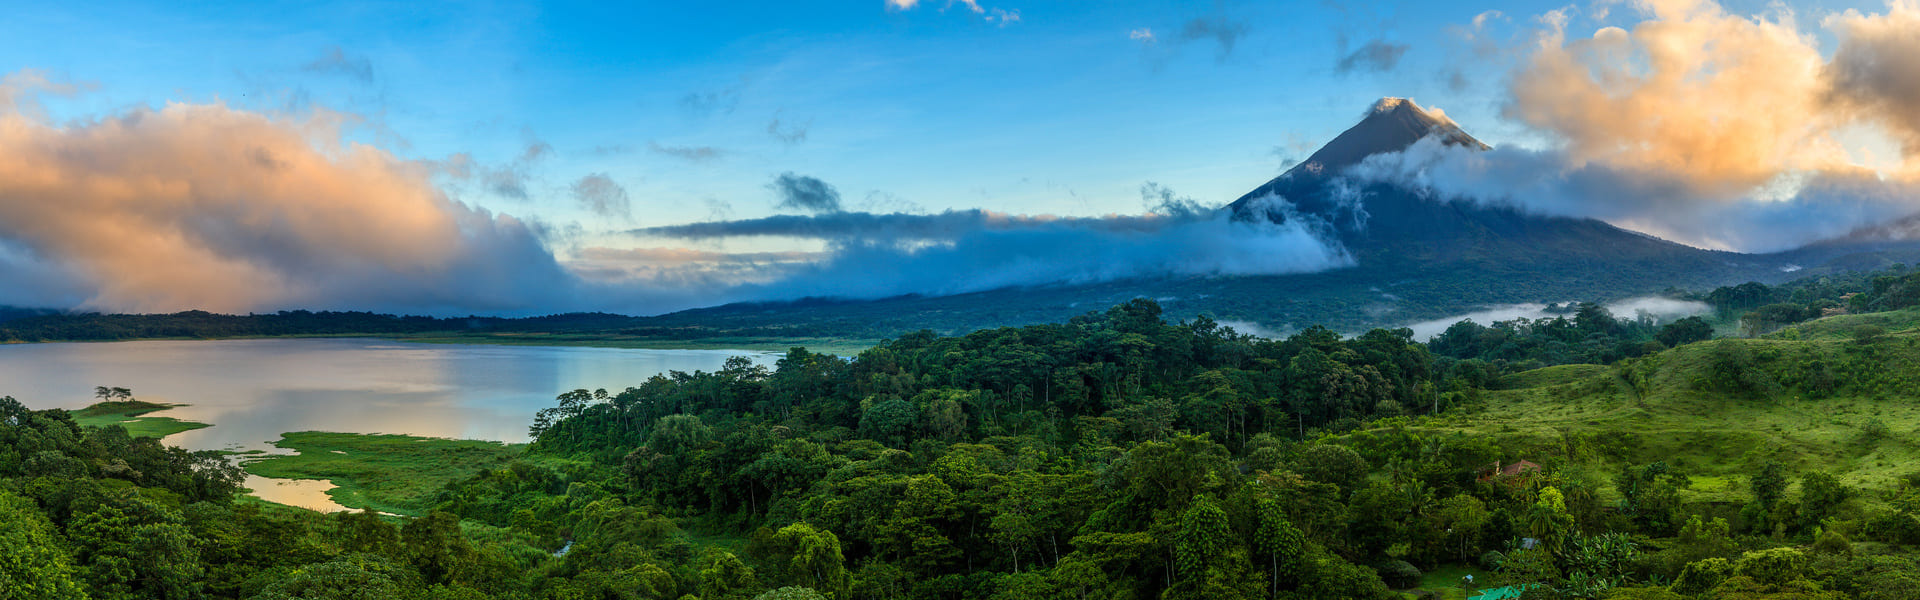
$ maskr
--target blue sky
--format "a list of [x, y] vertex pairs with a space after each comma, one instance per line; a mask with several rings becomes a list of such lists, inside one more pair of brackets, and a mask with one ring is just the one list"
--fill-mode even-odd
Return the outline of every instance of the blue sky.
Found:
[[[771, 184], [785, 173], [833, 186], [845, 211], [935, 213], [951, 210], [1070, 217], [1141, 214], [1147, 183], [1206, 205], [1224, 204], [1271, 178], [1350, 125], [1380, 96], [1405, 96], [1441, 110], [1494, 146], [1563, 152], [1548, 159], [1576, 167], [1598, 161], [1623, 169], [1660, 162], [1637, 153], [1671, 130], [1633, 139], [1580, 139], [1583, 131], [1612, 129], [1514, 117], [1516, 75], [1549, 48], [1588, 61], [1589, 72], [1633, 76], [1653, 69], [1636, 53], [1618, 59], [1576, 47], [1584, 37], [1661, 18], [1743, 31], [1784, 23], [1800, 38], [1788, 44], [1830, 58], [1839, 44], [1828, 18], [1850, 8], [1903, 28], [1906, 3], [1729, 1], [1719, 5], [1690, 2], [1103, 2], [859, 0], [840, 2], [472, 2], [215, 3], [109, 2], [21, 7], [0, 23], [0, 72], [41, 89], [17, 110], [60, 140], [31, 148], [73, 143], [115, 119], [174, 106], [220, 106], [210, 114], [172, 114], [170, 127], [254, 114], [310, 136], [323, 156], [340, 139], [375, 149], [392, 160], [429, 169], [432, 189], [460, 207], [434, 223], [458, 221], [465, 243], [530, 235], [563, 267], [575, 270], [589, 249], [729, 253], [790, 251], [801, 263], [848, 255], [830, 239], [664, 241], [625, 232], [700, 221], [755, 219], [794, 211]], [[64, 292], [0, 302], [69, 302], [102, 307], [174, 308], [194, 300], [140, 301], [100, 290], [108, 258], [80, 256], [23, 229], [0, 232], [0, 259]], [[1594, 208], [1587, 196], [1554, 192], [1542, 210], [1598, 218], [1702, 245], [1740, 249], [1777, 247], [1806, 236], [1761, 239], [1664, 222], [1666, 201]], [[288, 266], [313, 264], [298, 249], [242, 247], [226, 233], [205, 234], [202, 214], [165, 220], [235, 272], [271, 271], [265, 280], [291, 286]], [[669, 280], [645, 281], [647, 310], [740, 298], [703, 292], [714, 282], [678, 271]], [[1899, 136], [1821, 127], [1819, 139], [1901, 163]], [[1833, 166], [1795, 155], [1763, 170], [1766, 177]], [[282, 306], [302, 298], [361, 298], [317, 293], [229, 303], [228, 308]], [[1759, 186], [1748, 178], [1736, 190], [1680, 185], [1699, 194], [1744, 198]], [[1839, 117], [1897, 123], [1903, 116], [1851, 106]], [[1564, 17], [1567, 47], [1540, 43], [1555, 14]], [[64, 149], [46, 154], [58, 168], [92, 168]], [[1721, 93], [1718, 83], [1652, 103]], [[312, 131], [338, 117], [349, 123], [343, 135]], [[385, 254], [363, 252], [342, 261], [392, 262]], [[1781, 133], [1764, 141], [1788, 146], [1805, 138]], [[1339, 265], [1337, 248], [1307, 262]], [[127, 134], [138, 140], [173, 135], [160, 129]], [[1768, 223], [1795, 222], [1797, 213], [1775, 211]], [[1818, 97], [1811, 74], [1797, 98]], [[173, 149], [198, 148], [178, 135]], [[1689, 212], [1700, 223], [1726, 220]], [[186, 189], [212, 185], [187, 177]]]
[[[455, 190], [462, 200], [514, 213], [596, 225], [565, 198], [565, 186], [584, 174], [604, 172], [629, 191], [639, 226], [705, 219], [716, 201], [740, 217], [764, 214], [776, 200], [764, 185], [776, 172], [795, 171], [833, 183], [854, 206], [866, 201], [933, 210], [963, 208], [1084, 215], [1141, 210], [1138, 187], [1150, 180], [1206, 202], [1223, 203], [1278, 173], [1283, 165], [1351, 124], [1378, 96], [1410, 96], [1444, 108], [1490, 140], [1504, 135], [1494, 118], [1498, 65], [1469, 63], [1470, 47], [1448, 31], [1487, 10], [1502, 10], [1499, 31], [1554, 6], [1412, 2], [1399, 4], [1087, 2], [981, 4], [984, 9], [1018, 10], [1018, 21], [1001, 23], [960, 4], [924, 2], [906, 11], [875, 1], [824, 3], [337, 3], [319, 7], [249, 2], [196, 4], [138, 3], [65, 9], [47, 5], [0, 24], [1, 71], [35, 68], [98, 87], [76, 98], [49, 103], [62, 118], [87, 118], [138, 104], [220, 101], [257, 111], [320, 106], [365, 116], [375, 125], [355, 135], [404, 156], [433, 159], [466, 152], [485, 165], [510, 163], [536, 140], [554, 149], [530, 169], [529, 201], [496, 197], [481, 190]], [[1347, 54], [1375, 41], [1408, 48], [1390, 70], [1375, 62], [1339, 72], [1344, 40]], [[711, 157], [692, 161], [654, 148], [713, 150]], [[1454, 90], [1448, 79], [1458, 71], [1471, 87]], [[1130, 35], [1151, 30], [1152, 43]]]

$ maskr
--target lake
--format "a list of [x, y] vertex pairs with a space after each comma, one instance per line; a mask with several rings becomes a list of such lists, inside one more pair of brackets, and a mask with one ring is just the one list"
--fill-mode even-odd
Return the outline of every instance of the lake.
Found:
[[[525, 442], [534, 412], [554, 405], [554, 396], [570, 390], [603, 388], [615, 392], [667, 371], [716, 371], [730, 356], [748, 356], [769, 366], [776, 356], [767, 352], [726, 350], [676, 350], [429, 344], [354, 338], [328, 338], [20, 344], [0, 345], [0, 395], [11, 395], [30, 408], [82, 408], [95, 402], [94, 386], [126, 387], [140, 400], [188, 405], [156, 414], [214, 425], [166, 437], [166, 443], [196, 450], [276, 450], [270, 444], [284, 432], [310, 430]], [[281, 482], [250, 477], [248, 486], [267, 499], [318, 509], [334, 508], [321, 494], [328, 486], [322, 482]]]

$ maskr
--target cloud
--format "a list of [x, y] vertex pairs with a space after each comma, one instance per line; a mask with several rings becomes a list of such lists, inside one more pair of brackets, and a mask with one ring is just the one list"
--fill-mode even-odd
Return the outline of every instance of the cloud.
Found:
[[[1527, 303], [1484, 308], [1474, 312], [1438, 319], [1406, 324], [1413, 332], [1413, 340], [1428, 341], [1444, 332], [1453, 325], [1462, 321], [1470, 321], [1483, 326], [1490, 326], [1496, 323], [1521, 319], [1549, 321], [1570, 316], [1564, 312], [1549, 312], [1547, 304]], [[1617, 318], [1629, 319], [1650, 318], [1659, 324], [1709, 312], [1712, 308], [1705, 303], [1661, 297], [1640, 297], [1616, 301], [1602, 306]], [[1570, 300], [1556, 303], [1571, 305], [1576, 303]]]
[[1497, 19], [1505, 19], [1504, 12], [1497, 10], [1488, 10], [1476, 15], [1471, 21], [1472, 31], [1477, 32], [1483, 31], [1488, 23]]
[[1145, 207], [1150, 215], [1186, 218], [1202, 216], [1217, 210], [1218, 206], [1205, 205], [1190, 197], [1177, 195], [1172, 189], [1157, 183], [1149, 181], [1141, 186], [1140, 193]]
[[1369, 41], [1353, 52], [1345, 55], [1336, 62], [1335, 71], [1341, 73], [1348, 73], [1358, 70], [1380, 72], [1386, 72], [1394, 69], [1403, 55], [1409, 50], [1410, 46], [1405, 44], [1395, 44], [1378, 39]]
[[1886, 181], [1870, 173], [1833, 171], [1812, 174], [1785, 197], [1760, 196], [1704, 197], [1696, 192], [1700, 183], [1686, 179], [1686, 174], [1622, 168], [1594, 162], [1581, 163], [1563, 151], [1504, 147], [1482, 152], [1446, 145], [1431, 137], [1400, 153], [1373, 155], [1346, 173], [1351, 177], [1424, 190], [1443, 201], [1460, 200], [1520, 208], [1532, 213], [1600, 219], [1626, 228], [1701, 247], [1752, 252], [1780, 251], [1839, 236], [1920, 211], [1920, 186]]
[[1129, 31], [1129, 39], [1141, 42], [1142, 44], [1149, 45], [1157, 43], [1157, 39], [1151, 28], [1140, 28]]
[[888, 212], [915, 213], [923, 212], [924, 208], [918, 204], [890, 193], [878, 190], [870, 190], [858, 205], [857, 210], [873, 212], [883, 211]]
[[648, 285], [684, 285], [697, 293], [689, 296], [713, 299], [737, 297], [733, 290], [742, 284], [759, 284], [773, 281], [799, 266], [829, 258], [828, 253], [799, 251], [753, 252], [733, 253], [696, 249], [659, 247], [622, 249], [599, 247], [581, 249], [568, 263], [568, 269], [589, 279], [611, 282], [630, 282]]
[[631, 219], [630, 201], [626, 190], [604, 173], [597, 173], [582, 177], [571, 186], [571, 194], [582, 208], [602, 217]]
[[1823, 23], [1841, 39], [1841, 44], [1823, 73], [1828, 89], [1827, 100], [1840, 108], [1854, 111], [1861, 117], [1883, 124], [1899, 138], [1910, 161], [1920, 154], [1920, 5], [1910, 0], [1889, 3], [1889, 12], [1883, 16], [1864, 15], [1852, 9], [1828, 19]]
[[576, 283], [540, 244], [533, 224], [452, 201], [430, 184], [431, 167], [342, 139], [339, 116], [321, 112], [302, 117], [264, 115], [213, 104], [170, 104], [158, 109], [137, 108], [95, 119], [53, 124], [17, 111], [0, 113], [0, 216], [0, 271], [77, 298], [80, 306], [115, 311], [250, 310], [281, 308], [405, 309], [416, 312], [485, 310], [508, 311], [563, 305]]
[[789, 145], [797, 144], [806, 141], [811, 125], [811, 120], [800, 124], [784, 123], [780, 118], [774, 117], [766, 128], [768, 134], [777, 140]]
[[840, 212], [814, 215], [776, 215], [762, 218], [705, 222], [645, 228], [632, 231], [635, 235], [694, 240], [758, 237], [777, 237], [894, 242], [907, 241], [951, 241], [979, 231], [1007, 231], [1027, 229], [1062, 228], [1130, 232], [1154, 231], [1163, 227], [1161, 215], [1089, 217], [1025, 216], [974, 209], [946, 211], [930, 215], [899, 213]]
[[486, 189], [496, 195], [506, 198], [523, 201], [530, 200], [528, 186], [531, 170], [534, 165], [553, 151], [549, 144], [536, 140], [528, 141], [521, 154], [508, 164], [493, 167], [475, 166], [474, 169]]
[[592, 260], [613, 260], [658, 265], [679, 265], [724, 262], [797, 262], [817, 260], [826, 257], [825, 253], [817, 252], [791, 251], [731, 253], [698, 249], [661, 247], [621, 249], [595, 247], [582, 250], [581, 258]]
[[724, 155], [725, 151], [714, 147], [706, 146], [664, 146], [654, 142], [649, 142], [648, 146], [652, 152], [696, 163], [703, 163], [712, 161]]
[[342, 75], [366, 83], [371, 83], [374, 79], [374, 70], [369, 58], [362, 56], [348, 56], [340, 46], [329, 46], [320, 57], [303, 65], [301, 70], [313, 73]]
[[[1603, 26], [1584, 36], [1569, 35], [1570, 19], [1564, 10], [1542, 15], [1512, 77], [1502, 115], [1543, 134], [1554, 143], [1542, 148], [1503, 148], [1483, 153], [1424, 141], [1403, 153], [1374, 156], [1350, 175], [1421, 187], [1442, 198], [1512, 205], [1538, 213], [1598, 218], [1621, 226], [1704, 247], [1749, 251], [1783, 250], [1920, 212], [1920, 66], [1920, 11], [1911, 1], [1892, 2], [1884, 14], [1843, 13], [1822, 21], [1840, 43], [1829, 60], [1819, 50], [1815, 41], [1784, 8], [1756, 16], [1733, 15], [1712, 1], [1652, 0], [1633, 4], [1641, 19], [1624, 27]], [[1902, 155], [1888, 165], [1861, 164], [1842, 139], [1865, 130], [1903, 142]]]
[[1217, 59], [1224, 60], [1232, 53], [1239, 40], [1247, 34], [1248, 26], [1241, 22], [1229, 19], [1223, 16], [1211, 16], [1209, 17], [1198, 17], [1187, 22], [1181, 30], [1178, 39], [1183, 42], [1211, 40], [1218, 44]]
[[1174, 216], [1147, 215], [1082, 218], [1007, 215], [974, 210], [927, 215], [848, 213], [782, 217], [637, 230], [640, 235], [702, 239], [761, 236], [798, 236], [827, 240], [830, 254], [827, 259], [793, 264], [763, 283], [743, 285], [732, 292], [740, 299], [767, 299], [812, 296], [870, 298], [907, 294], [950, 294], [1010, 287], [1090, 283], [1145, 277], [1285, 274], [1317, 271], [1351, 265], [1351, 259], [1340, 247], [1325, 242], [1300, 226], [1233, 222], [1225, 212]]
[[25, 69], [0, 76], [0, 113], [21, 113], [27, 116], [44, 117], [44, 111], [36, 99], [41, 95], [71, 96], [93, 88], [93, 84], [77, 83], [51, 78], [41, 70]]
[[682, 97], [677, 103], [689, 116], [701, 118], [709, 117], [719, 114], [731, 114], [739, 104], [742, 92], [736, 86], [722, 90], [702, 92], [691, 92]]
[[1616, 169], [1685, 173], [1699, 194], [1731, 194], [1761, 186], [1783, 170], [1832, 167], [1844, 164], [1844, 154], [1828, 135], [1839, 123], [1826, 111], [1821, 92], [1822, 57], [1810, 38], [1800, 33], [1790, 13], [1750, 18], [1728, 14], [1716, 3], [1692, 0], [1656, 0], [1639, 5], [1648, 18], [1629, 29], [1602, 26], [1589, 37], [1568, 40], [1564, 16], [1546, 18], [1533, 54], [1514, 75], [1504, 115], [1559, 138], [1573, 161], [1602, 163]]
[[634, 148], [628, 144], [608, 144], [596, 145], [588, 150], [588, 154], [595, 156], [602, 157], [627, 154], [633, 152]]
[[775, 177], [768, 187], [776, 192], [780, 198], [777, 208], [796, 209], [816, 213], [829, 213], [840, 212], [841, 208], [839, 192], [831, 185], [816, 178], [785, 172]]
[[[948, 0], [941, 6], [940, 11], [944, 12], [957, 4], [963, 7], [968, 12], [978, 16], [988, 22], [997, 22], [1000, 27], [1004, 27], [1022, 20], [1020, 11], [1016, 9], [990, 8], [984, 7], [976, 0]], [[921, 4], [920, 0], [884, 0], [884, 5], [889, 12], [902, 12], [912, 10]]]

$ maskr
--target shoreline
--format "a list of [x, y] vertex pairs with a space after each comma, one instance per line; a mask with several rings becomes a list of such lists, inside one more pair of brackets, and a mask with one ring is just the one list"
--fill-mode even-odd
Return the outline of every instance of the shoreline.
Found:
[[203, 337], [139, 337], [120, 339], [57, 339], [33, 341], [15, 340], [0, 342], [0, 345], [14, 345], [68, 343], [107, 343], [145, 341], [205, 341], [315, 339], [375, 339], [426, 344], [573, 347], [661, 350], [739, 350], [761, 352], [784, 352], [797, 346], [815, 352], [851, 356], [877, 345], [880, 340], [821, 338], [709, 338], [678, 340], [587, 333], [579, 334], [534, 333], [520, 334], [469, 334], [453, 332], [394, 335], [373, 333], [311, 334]]

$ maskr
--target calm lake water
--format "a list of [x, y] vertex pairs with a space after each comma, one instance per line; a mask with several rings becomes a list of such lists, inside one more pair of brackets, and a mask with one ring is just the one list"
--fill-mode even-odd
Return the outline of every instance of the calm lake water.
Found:
[[[776, 356], [764, 352], [728, 350], [669, 350], [422, 344], [373, 339], [272, 339], [268, 340], [152, 341], [0, 345], [0, 395], [10, 395], [31, 408], [80, 408], [92, 404], [94, 386], [129, 387], [139, 400], [189, 405], [156, 414], [214, 425], [167, 437], [167, 443], [192, 449], [275, 450], [270, 444], [284, 432], [308, 430], [413, 435], [525, 443], [534, 412], [553, 405], [556, 394], [576, 389], [604, 388], [616, 392], [665, 371], [717, 371], [730, 356], [749, 356], [769, 366]], [[329, 486], [321, 482], [280, 482], [252, 477], [247, 485], [270, 500], [317, 508], [333, 508], [320, 494]]]

